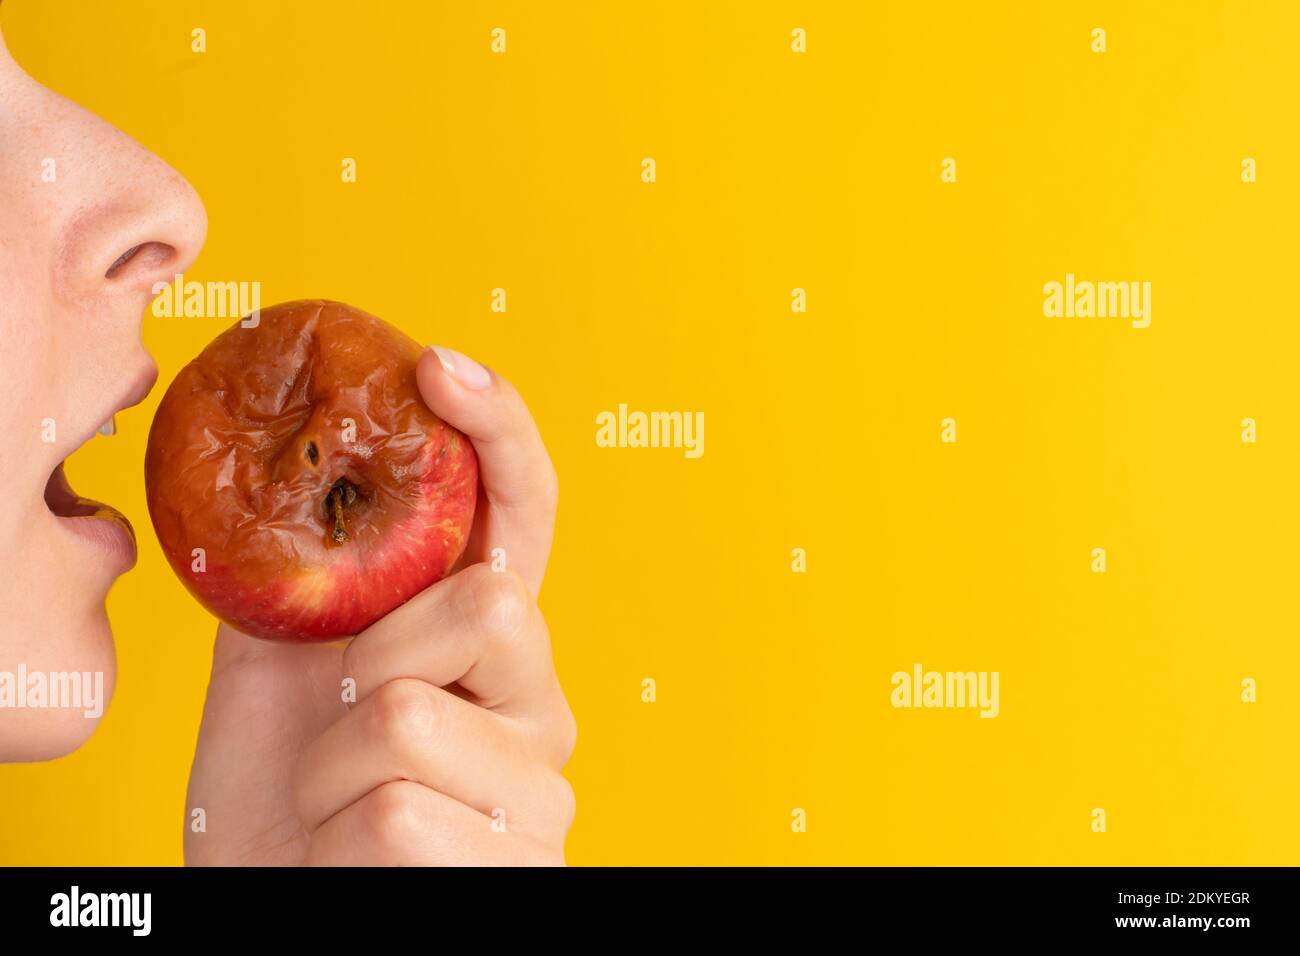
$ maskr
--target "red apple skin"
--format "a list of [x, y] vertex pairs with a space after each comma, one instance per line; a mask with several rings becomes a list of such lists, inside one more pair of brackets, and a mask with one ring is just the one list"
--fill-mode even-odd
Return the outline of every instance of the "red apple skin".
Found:
[[[418, 392], [414, 368], [424, 349], [381, 319], [341, 303], [303, 300], [263, 309], [256, 327], [232, 326], [178, 374], [161, 401], [150, 432], [145, 464], [147, 503], [158, 538], [171, 567], [198, 601], [220, 619], [248, 635], [280, 641], [329, 641], [354, 635], [451, 572], [466, 546], [477, 501], [477, 459], [469, 439], [431, 413]], [[355, 500], [343, 509], [346, 540], [335, 541], [329, 491], [342, 478], [356, 490]]]

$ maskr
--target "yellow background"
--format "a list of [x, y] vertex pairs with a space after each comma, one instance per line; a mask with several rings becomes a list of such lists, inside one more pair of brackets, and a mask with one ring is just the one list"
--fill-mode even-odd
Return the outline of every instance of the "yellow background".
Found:
[[[385, 316], [422, 340], [459, 348], [513, 378], [530, 402], [562, 477], [561, 515], [543, 602], [581, 737], [569, 771], [580, 805], [568, 848], [571, 863], [1295, 864], [1300, 840], [1295, 571], [1298, 534], [1295, 274], [1300, 10], [1294, 3], [427, 3], [5, 0], [1, 16], [11, 52], [36, 78], [119, 126], [186, 174], [206, 201], [212, 228], [189, 279], [262, 282], [264, 303], [323, 295]], [[0, 767], [0, 864], [179, 864], [185, 783], [203, 696], [213, 624], [168, 572], [148, 524], [140, 470], [149, 421], [165, 384], [226, 322], [145, 317], [144, 338], [163, 369], [160, 388], [68, 466], [79, 491], [123, 506], [141, 533], [141, 564], [109, 596], [121, 662], [117, 695], [100, 731], [83, 751], [53, 764]], [[1000, 671], [1002, 715], [892, 709], [889, 676], [917, 662], [929, 669]], [[1069, 271], [1083, 279], [1152, 281], [1153, 324], [1044, 318], [1041, 286]], [[594, 415], [618, 407], [705, 412], [705, 454], [596, 447]], [[1107, 548], [1109, 573], [1090, 573], [1092, 548]], [[359, 182], [340, 182], [341, 158], [356, 157]], [[942, 418], [957, 419], [958, 443], [939, 443]], [[941, 158], [957, 159], [958, 183], [940, 183]], [[491, 54], [489, 31], [507, 29], [508, 53]], [[492, 288], [508, 289], [508, 313], [489, 311]], [[1258, 444], [1240, 441], [1240, 420], [1258, 420]], [[807, 289], [808, 313], [791, 313], [791, 288]], [[808, 53], [790, 52], [792, 28], [807, 29]], [[1258, 680], [1258, 704], [1239, 700], [1244, 677]], [[658, 182], [640, 182], [642, 157], [658, 161]], [[191, 28], [206, 28], [208, 52], [191, 53]], [[807, 549], [807, 574], [790, 572], [793, 547]], [[1108, 833], [1090, 831], [1092, 808], [1107, 810]], [[1090, 51], [1092, 28], [1107, 29], [1108, 52]], [[1240, 181], [1245, 156], [1258, 160], [1258, 183]], [[807, 809], [808, 832], [791, 832], [794, 807]], [[658, 681], [658, 702], [641, 703], [645, 677]]]

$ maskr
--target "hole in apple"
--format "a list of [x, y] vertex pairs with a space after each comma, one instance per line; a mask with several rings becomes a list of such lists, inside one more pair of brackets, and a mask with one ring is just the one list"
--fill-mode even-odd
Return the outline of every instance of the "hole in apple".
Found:
[[344, 516], [345, 509], [356, 502], [358, 495], [357, 487], [345, 479], [340, 477], [331, 487], [324, 502], [326, 517], [334, 523], [329, 535], [333, 542], [340, 544], [349, 540]]

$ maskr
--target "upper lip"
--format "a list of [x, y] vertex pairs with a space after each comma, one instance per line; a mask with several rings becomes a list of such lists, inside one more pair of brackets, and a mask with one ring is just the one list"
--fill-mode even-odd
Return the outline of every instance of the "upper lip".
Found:
[[104, 408], [93, 422], [60, 457], [61, 462], [92, 438], [98, 429], [118, 412], [142, 402], [152, 389], [158, 378], [158, 367], [150, 361], [137, 371], [115, 401], [108, 407]]
[[110, 412], [110, 416], [118, 411], [135, 406], [144, 400], [152, 389], [157, 380], [159, 373], [156, 364], [149, 362], [139, 371], [115, 408]]

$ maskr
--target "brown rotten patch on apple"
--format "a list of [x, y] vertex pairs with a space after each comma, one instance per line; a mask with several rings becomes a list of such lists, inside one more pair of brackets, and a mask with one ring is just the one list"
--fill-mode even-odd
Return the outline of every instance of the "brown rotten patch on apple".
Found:
[[151, 517], [168, 561], [192, 593], [216, 615], [247, 634], [286, 640], [326, 640], [353, 635], [450, 572], [466, 546], [477, 496], [477, 461], [470, 441], [427, 409], [417, 390], [414, 367], [423, 351], [419, 344], [378, 318], [338, 302], [293, 302], [263, 310], [256, 327], [233, 326], [210, 344], [171, 384], [155, 417], [146, 458], [147, 495]]
[[[356, 502], [358, 495], [357, 488], [345, 478], [340, 478], [332, 485], [324, 503], [327, 520], [332, 519], [333, 527], [330, 533], [331, 540], [337, 543], [343, 543], [348, 539], [344, 517], [344, 508], [352, 506]], [[318, 463], [320, 455], [317, 443], [313, 440], [308, 440], [305, 447], [305, 455], [309, 463], [314, 466]]]

